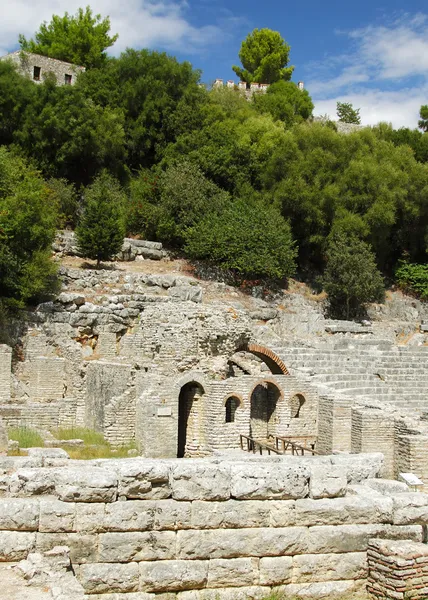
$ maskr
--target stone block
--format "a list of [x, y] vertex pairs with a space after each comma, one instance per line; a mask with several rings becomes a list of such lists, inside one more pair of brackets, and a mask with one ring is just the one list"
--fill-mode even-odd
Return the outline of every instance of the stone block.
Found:
[[133, 500], [124, 502], [117, 502], [106, 505], [104, 519], [104, 527], [105, 531], [110, 532], [145, 531], [153, 529], [156, 515], [156, 501], [145, 501]]
[[321, 526], [310, 527], [306, 539], [306, 547], [304, 553], [313, 554], [323, 554], [336, 553], [340, 554], [350, 552], [365, 552], [368, 546], [369, 540], [373, 538], [383, 537], [391, 539], [410, 539], [414, 541], [421, 541], [422, 537], [422, 527], [416, 525], [403, 526], [362, 524], [364, 525], [357, 525]]
[[81, 565], [78, 570], [78, 578], [84, 589], [87, 594], [100, 594], [116, 592], [120, 593], [135, 592], [139, 590], [139, 570], [138, 563], [131, 563], [127, 564], [115, 564], [113, 569], [111, 564], [99, 563]]
[[[110, 506], [109, 504], [99, 503], [76, 503], [76, 507], [75, 530], [79, 532], [81, 531], [91, 533], [96, 533], [105, 531], [105, 527], [104, 523], [106, 506]], [[113, 503], [114, 505], [119, 503]]]
[[11, 531], [0, 531], [0, 562], [14, 562], [25, 559], [27, 557], [28, 553], [33, 551], [35, 547], [36, 533]]
[[[262, 501], [253, 501], [249, 500], [244, 502], [235, 500], [229, 500], [225, 502], [214, 502], [194, 501], [191, 505], [191, 518], [192, 528], [196, 529], [245, 528], [269, 527], [272, 502]], [[291, 504], [295, 504], [291, 501], [284, 501], [284, 503]]]
[[252, 529], [231, 529], [196, 531], [178, 531], [177, 536], [177, 556], [181, 559], [201, 559], [272, 556], [288, 555], [305, 552], [307, 547], [307, 529], [302, 527], [291, 527], [289, 528], [259, 528], [256, 535]]
[[[167, 499], [158, 501], [155, 504], [154, 519], [154, 529], [161, 530], [174, 530], [192, 528], [194, 527], [192, 520], [192, 508], [195, 503], [182, 502]], [[207, 503], [211, 505], [213, 503]]]
[[80, 564], [98, 562], [98, 536], [79, 533], [36, 533], [36, 550], [39, 552], [44, 552], [52, 550], [56, 546], [67, 546], [70, 550], [70, 556], [72, 564]]
[[169, 468], [168, 463], [161, 461], [135, 459], [131, 462], [121, 463], [118, 470], [119, 484], [119, 496], [124, 496], [129, 499], [162, 499], [171, 497], [171, 490], [169, 482]]
[[0, 530], [25, 531], [37, 531], [39, 524], [39, 504], [38, 500], [13, 498], [0, 498]]
[[62, 502], [56, 499], [42, 498], [40, 500], [40, 518], [39, 531], [45, 533], [58, 533], [71, 532], [75, 531], [74, 525], [76, 512], [75, 505], [74, 503]]
[[99, 556], [101, 562], [117, 562], [165, 560], [170, 560], [175, 558], [175, 553], [176, 533], [170, 531], [160, 532], [158, 531], [154, 532], [140, 532], [110, 533], [100, 534], [99, 541]]
[[258, 559], [250, 558], [239, 558], [235, 559], [213, 559], [209, 561], [207, 587], [212, 588], [221, 588], [233, 585], [235, 587], [250, 586], [258, 582]]
[[424, 525], [428, 524], [428, 495], [417, 492], [410, 492], [406, 493], [401, 493], [392, 497], [393, 505], [393, 523], [396, 525], [406, 525], [417, 524]]
[[55, 474], [56, 481], [55, 490], [60, 500], [67, 502], [112, 502], [116, 500], [118, 483], [116, 474], [110, 470], [93, 467], [76, 468], [58, 469]]
[[264, 557], [260, 559], [259, 567], [260, 571], [260, 585], [264, 585], [273, 586], [287, 583], [291, 583], [293, 572], [293, 558], [290, 556], [281, 556], [279, 557]]
[[343, 600], [346, 598], [359, 598], [363, 599], [367, 598], [365, 587], [366, 587], [366, 579], [361, 580], [336, 581], [324, 582], [320, 582], [297, 584], [288, 584], [274, 589], [274, 592], [285, 598], [291, 598], [313, 600], [325, 599], [332, 600]]
[[367, 576], [367, 559], [366, 552], [351, 553], [342, 554], [307, 554], [293, 557], [293, 583], [311, 583], [316, 581], [355, 580], [365, 579]]
[[259, 464], [249, 462], [247, 463], [239, 463], [231, 467], [232, 480], [231, 493], [232, 497], [240, 500], [249, 499], [258, 499], [262, 500], [273, 499], [290, 499], [303, 498], [308, 495], [309, 469], [304, 466], [282, 464], [280, 462], [272, 464], [267, 463]]
[[295, 515], [296, 523], [306, 526], [323, 525], [360, 524], [369, 524], [392, 523], [392, 515], [393, 503], [392, 499], [381, 496], [374, 496], [373, 498], [354, 496], [348, 496], [343, 498], [325, 499], [316, 500], [307, 498], [295, 501]]
[[176, 560], [172, 561], [166, 560], [167, 561], [145, 562], [140, 562], [140, 588], [142, 591], [155, 592], [161, 592], [187, 590], [192, 590], [205, 587], [207, 582], [208, 574], [208, 561], [184, 561]]
[[309, 489], [310, 497], [315, 499], [324, 498], [330, 498], [341, 497], [346, 494], [347, 484], [347, 475], [339, 466], [317, 466], [311, 470]]
[[[270, 587], [254, 586], [249, 586], [247, 587], [235, 587], [223, 588], [205, 589], [179, 592], [176, 597], [177, 600], [263, 600], [270, 596]], [[155, 600], [159, 600], [158, 595]]]
[[186, 462], [182, 464], [178, 464], [171, 469], [170, 481], [172, 492], [172, 497], [176, 500], [228, 500], [230, 497], [230, 489], [231, 485], [230, 476], [230, 467], [221, 465], [205, 463], [192, 463]]

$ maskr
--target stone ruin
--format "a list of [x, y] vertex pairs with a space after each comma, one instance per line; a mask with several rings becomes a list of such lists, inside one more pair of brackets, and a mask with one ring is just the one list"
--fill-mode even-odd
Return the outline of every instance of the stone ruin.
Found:
[[[75, 590], [70, 598], [108, 600], [204, 600], [266, 597], [271, 591], [311, 598], [331, 597], [366, 598], [366, 585], [382, 566], [383, 545], [366, 558], [376, 539], [412, 542], [413, 562], [426, 536], [428, 497], [395, 480], [402, 473], [413, 473], [428, 483], [427, 372], [428, 347], [424, 330], [397, 319], [392, 329], [385, 329], [384, 322], [364, 324], [326, 321], [313, 306], [296, 316], [291, 295], [271, 304], [254, 298], [242, 299], [224, 284], [202, 282], [184, 274], [84, 269], [62, 266], [63, 292], [53, 301], [40, 305], [21, 328], [10, 326], [11, 345], [0, 345], [0, 418], [7, 427], [27, 425], [43, 432], [83, 425], [101, 432], [114, 447], [135, 441], [140, 457], [121, 460], [72, 461], [61, 448], [30, 449], [28, 457], [0, 457], [0, 563], [28, 559], [22, 569], [31, 583], [48, 580], [38, 573], [52, 553], [61, 557], [61, 575], [72, 572]], [[402, 598], [389, 594], [389, 575], [381, 587], [370, 584], [375, 598]], [[403, 556], [410, 556], [409, 546], [403, 545]], [[302, 456], [285, 456], [289, 449]]]

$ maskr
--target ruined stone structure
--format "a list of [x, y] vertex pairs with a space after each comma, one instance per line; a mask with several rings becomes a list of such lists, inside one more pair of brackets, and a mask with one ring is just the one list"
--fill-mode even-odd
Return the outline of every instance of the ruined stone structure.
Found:
[[[294, 457], [176, 460], [127, 459], [123, 460], [70, 461], [62, 450], [32, 450], [27, 458], [0, 458], [1, 486], [0, 509], [0, 561], [18, 561], [35, 552], [51, 552], [50, 557], [62, 557], [65, 552], [51, 550], [58, 546], [68, 546], [74, 572], [81, 588], [68, 586], [68, 600], [156, 600], [158, 594], [170, 593], [169, 600], [190, 600], [264, 598], [273, 590], [288, 596], [365, 598], [367, 578], [367, 547], [373, 548], [374, 538], [421, 542], [428, 515], [428, 496], [422, 493], [411, 493], [405, 484], [378, 479], [382, 464], [381, 454], [301, 458]], [[36, 560], [30, 556], [30, 564], [23, 565], [24, 572], [34, 571]]]
[[48, 77], [54, 77], [56, 81], [57, 85], [74, 85], [79, 74], [85, 71], [84, 67], [36, 54], [20, 51], [16, 51], [0, 58], [0, 60], [9, 60], [15, 65], [20, 73], [28, 77], [36, 83], [41, 83]]

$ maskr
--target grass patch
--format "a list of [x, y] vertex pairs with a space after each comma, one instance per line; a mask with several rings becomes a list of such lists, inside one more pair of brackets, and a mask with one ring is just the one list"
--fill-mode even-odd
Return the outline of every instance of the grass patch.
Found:
[[102, 433], [87, 428], [79, 427], [73, 427], [75, 428], [64, 429], [60, 429], [56, 431], [51, 432], [57, 440], [64, 441], [75, 439], [82, 439], [85, 445], [108, 446], [108, 443], [105, 439]]
[[18, 441], [20, 448], [44, 447], [44, 443], [43, 439], [39, 433], [35, 430], [24, 426], [25, 427], [8, 428], [8, 435], [10, 440]]

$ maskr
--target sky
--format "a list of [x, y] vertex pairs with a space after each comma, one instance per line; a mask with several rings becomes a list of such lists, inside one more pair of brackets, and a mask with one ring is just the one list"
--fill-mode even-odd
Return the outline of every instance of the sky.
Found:
[[[266, 27], [279, 31], [290, 47], [290, 64], [295, 66], [293, 82], [303, 81], [315, 104], [314, 115], [328, 115], [335, 120], [337, 102], [350, 102], [359, 109], [363, 124], [372, 125], [382, 121], [390, 122], [395, 127], [416, 127], [420, 105], [428, 103], [428, 0], [360, 0], [356, 2], [333, 0], [308, 0], [304, 2], [279, 0], [91, 0], [90, 5], [95, 13], [111, 17], [111, 33], [119, 33], [119, 39], [109, 52], [116, 56], [127, 47], [151, 49], [165, 51], [191, 63], [202, 72], [201, 80], [209, 85], [216, 78], [238, 80], [230, 67], [239, 63], [238, 53], [242, 41], [253, 29]], [[32, 37], [42, 21], [49, 21], [53, 14], [74, 13], [89, 0], [8, 0], [0, 3], [0, 55], [17, 49], [19, 33]]]

